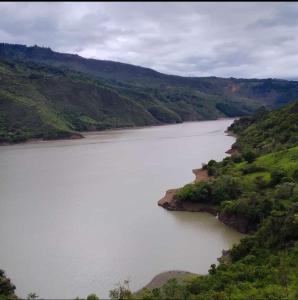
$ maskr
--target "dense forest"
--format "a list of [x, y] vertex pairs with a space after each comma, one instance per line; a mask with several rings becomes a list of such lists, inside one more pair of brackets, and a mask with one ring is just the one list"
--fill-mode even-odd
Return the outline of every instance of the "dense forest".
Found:
[[[178, 201], [186, 201], [203, 203], [217, 209], [220, 221], [248, 235], [242, 239], [240, 243], [224, 253], [218, 266], [210, 265], [209, 274], [199, 276], [193, 275], [180, 279], [171, 279], [161, 287], [150, 290], [145, 288], [135, 294], [130, 291], [126, 283], [111, 291], [110, 295], [111, 299], [199, 299], [203, 300], [258, 299], [298, 299], [298, 136], [298, 102], [294, 102], [277, 110], [271, 111], [260, 108], [255, 115], [238, 119], [230, 126], [229, 130], [237, 135], [237, 139], [232, 148], [232, 155], [219, 162], [212, 160], [202, 167], [208, 171], [209, 180], [189, 184], [180, 189], [176, 196]], [[0, 277], [0, 299], [14, 299], [14, 287], [1, 270]], [[87, 299], [92, 300], [98, 299], [96, 295], [92, 294]]]
[[28, 47], [22, 45], [0, 44], [0, 143], [9, 143], [20, 142], [35, 138], [44, 139], [75, 138], [82, 137], [79, 132], [112, 128], [154, 125], [187, 121], [213, 119], [224, 117], [232, 117], [250, 115], [258, 108], [263, 105], [273, 109], [298, 98], [298, 82], [273, 79], [244, 79], [209, 77], [185, 77], [163, 74], [150, 69], [117, 62], [90, 59], [86, 59], [77, 55], [58, 53], [46, 48], [36, 46]]

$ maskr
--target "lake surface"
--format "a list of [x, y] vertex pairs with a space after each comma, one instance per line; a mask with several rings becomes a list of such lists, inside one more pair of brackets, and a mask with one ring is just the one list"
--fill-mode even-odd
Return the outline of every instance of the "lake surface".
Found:
[[94, 292], [102, 298], [107, 297], [109, 289], [114, 288], [116, 283], [130, 278], [132, 290], [137, 290], [146, 284], [158, 273], [169, 270], [184, 270], [203, 274], [208, 272], [209, 267], [221, 254], [221, 250], [229, 248], [240, 239], [240, 234], [222, 224], [214, 216], [204, 213], [169, 212], [157, 206], [157, 202], [164, 194], [167, 189], [178, 187], [195, 179], [192, 170], [211, 159], [219, 160], [226, 156], [225, 152], [235, 139], [224, 134], [225, 129], [231, 124], [232, 120], [218, 120], [124, 130], [117, 130], [88, 134], [85, 139], [64, 141], [42, 142], [0, 147], [0, 241], [0, 268], [4, 269], [17, 288], [16, 293], [23, 298], [30, 292], [35, 292], [42, 298], [73, 298], [77, 296], [83, 297]]

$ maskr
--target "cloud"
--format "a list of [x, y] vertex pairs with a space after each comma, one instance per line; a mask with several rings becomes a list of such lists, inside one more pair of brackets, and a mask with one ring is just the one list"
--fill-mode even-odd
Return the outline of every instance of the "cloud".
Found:
[[298, 27], [298, 4], [277, 2], [269, 3], [227, 3], [160, 2], [155, 3], [111, 2], [83, 2], [15, 3], [1, 2], [0, 7], [0, 41], [4, 42], [46, 46], [56, 51], [74, 53], [86, 57], [119, 61], [149, 67], [165, 73], [189, 76], [260, 77], [298, 78], [298, 41], [296, 34]]

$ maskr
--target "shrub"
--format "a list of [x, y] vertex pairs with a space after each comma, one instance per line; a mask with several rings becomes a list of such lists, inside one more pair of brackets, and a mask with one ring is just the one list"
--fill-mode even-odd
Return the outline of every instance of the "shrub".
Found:
[[243, 161], [242, 155], [238, 154], [235, 154], [231, 156], [232, 161], [236, 163], [239, 163]]
[[220, 177], [216, 180], [212, 186], [212, 198], [213, 202], [218, 203], [225, 200], [234, 199], [241, 195], [242, 190], [242, 186], [241, 183], [238, 178], [226, 175]]
[[94, 294], [91, 294], [87, 296], [87, 300], [99, 300], [99, 298], [96, 294], [92, 293]]
[[286, 173], [284, 171], [280, 170], [273, 170], [270, 175], [271, 179], [270, 180], [270, 185], [273, 186], [277, 185], [277, 184], [281, 183], [282, 180], [285, 176], [286, 178]]
[[257, 156], [255, 152], [251, 150], [247, 150], [249, 151], [245, 151], [242, 156], [243, 156], [243, 157], [248, 163], [252, 163], [256, 158]]
[[250, 164], [252, 165], [248, 165], [243, 168], [242, 171], [243, 174], [248, 174], [257, 172], [261, 172], [266, 171], [266, 168], [259, 166], [254, 165], [256, 164]]
[[278, 199], [287, 199], [291, 197], [292, 196], [295, 185], [294, 183], [286, 182], [277, 186], [275, 192], [275, 198]]
[[178, 192], [176, 196], [178, 200], [187, 201], [198, 202], [205, 203], [210, 201], [211, 199], [211, 187], [209, 183], [203, 181], [193, 184], [189, 184], [185, 186]]

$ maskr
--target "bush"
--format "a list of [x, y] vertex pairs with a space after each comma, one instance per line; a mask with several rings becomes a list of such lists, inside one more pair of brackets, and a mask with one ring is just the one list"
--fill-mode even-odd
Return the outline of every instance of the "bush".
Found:
[[216, 174], [216, 168], [213, 166], [207, 166], [207, 170], [208, 176], [215, 176]]
[[239, 163], [243, 161], [242, 155], [238, 154], [235, 154], [231, 156], [232, 161], [236, 163]]
[[242, 187], [241, 183], [237, 177], [227, 176], [229, 175], [225, 175], [220, 177], [216, 180], [212, 186], [212, 199], [214, 203], [219, 203], [222, 201], [231, 199], [235, 199], [240, 196], [242, 191]]
[[96, 294], [92, 293], [94, 294], [91, 294], [87, 296], [87, 300], [99, 300], [99, 298]]
[[258, 176], [254, 179], [254, 183], [256, 187], [257, 192], [258, 191], [260, 191], [266, 188], [268, 184], [266, 180], [265, 180], [263, 176]]
[[182, 189], [180, 189], [176, 195], [176, 198], [181, 201], [202, 202], [202, 203], [211, 201], [211, 191], [210, 184], [207, 182], [202, 181], [194, 184], [189, 184], [185, 185]]
[[251, 150], [247, 150], [249, 151], [245, 151], [242, 156], [243, 156], [243, 157], [248, 163], [252, 163], [256, 158], [257, 156], [255, 152]]
[[293, 179], [298, 181], [298, 170], [294, 170], [293, 175], [292, 174]]
[[274, 187], [276, 185], [280, 183], [281, 183], [282, 179], [288, 175], [283, 171], [281, 170], [273, 170], [270, 175], [271, 179], [270, 180], [270, 186]]
[[287, 199], [291, 197], [292, 196], [295, 185], [294, 183], [286, 182], [277, 186], [275, 192], [275, 198], [278, 199]]
[[256, 164], [250, 164], [252, 165], [248, 165], [243, 168], [242, 171], [243, 174], [248, 174], [257, 172], [261, 172], [266, 171], [266, 168], [259, 166], [254, 165]]

